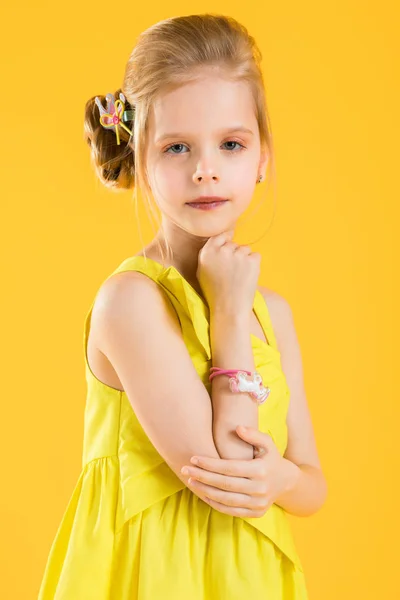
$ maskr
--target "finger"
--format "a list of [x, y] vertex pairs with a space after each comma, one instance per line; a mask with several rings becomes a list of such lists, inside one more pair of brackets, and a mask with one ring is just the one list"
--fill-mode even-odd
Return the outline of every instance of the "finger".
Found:
[[224, 232], [223, 233], [227, 239], [232, 240], [234, 236], [234, 231], [233, 229], [231, 230], [227, 230]]
[[201, 493], [208, 496], [210, 498], [228, 506], [251, 508], [260, 501], [246, 494], [228, 492], [197, 481], [192, 481], [189, 484], [189, 488], [195, 489], [197, 493]]
[[226, 243], [232, 241], [234, 235], [234, 231], [232, 230], [227, 230], [215, 236], [212, 236], [209, 241], [216, 247], [220, 247], [224, 245]]
[[254, 446], [258, 448], [263, 448], [267, 451], [273, 445], [275, 445], [273, 440], [270, 434], [266, 432], [263, 432], [255, 428], [248, 427], [243, 430], [243, 426], [239, 426], [235, 429], [238, 436]]
[[215, 473], [198, 468], [192, 467], [189, 470], [190, 477], [195, 480], [219, 489], [236, 493], [243, 493], [252, 495], [257, 492], [257, 488], [258, 482], [246, 478], [232, 477]]
[[255, 510], [247, 508], [239, 507], [230, 507], [209, 498], [210, 497], [205, 497], [205, 501], [213, 508], [219, 512], [233, 516], [241, 517], [254, 518], [260, 518], [265, 514], [266, 510]]
[[246, 255], [247, 255], [251, 254], [252, 250], [251, 250], [250, 246], [246, 245], [238, 245], [238, 246], [235, 251], [236, 252], [240, 252]]
[[[252, 478], [257, 476], [259, 471], [259, 465], [257, 464], [255, 459], [247, 460], [223, 459], [197, 456], [191, 458], [191, 463], [203, 469], [214, 472], [235, 477], [239, 477]], [[196, 458], [198, 462], [194, 462]]]
[[221, 247], [221, 250], [226, 252], [230, 251], [231, 252], [236, 252], [238, 248], [239, 247], [237, 243], [231, 240], [227, 240]]
[[260, 447], [254, 446], [254, 454], [253, 452], [254, 458], [259, 457], [265, 454], [266, 454], [267, 451], [264, 448]]

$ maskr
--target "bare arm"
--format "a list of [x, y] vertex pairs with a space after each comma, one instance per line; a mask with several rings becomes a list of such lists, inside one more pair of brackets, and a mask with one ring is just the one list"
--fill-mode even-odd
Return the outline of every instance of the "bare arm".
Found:
[[[196, 454], [220, 458], [212, 437], [212, 409], [210, 396], [196, 371], [183, 339], [179, 320], [171, 303], [155, 282], [141, 273], [129, 271], [113, 275], [103, 285], [96, 300], [93, 316], [97, 320], [98, 346], [112, 364], [142, 427], [156, 449], [179, 478], [186, 484], [188, 479], [180, 471], [183, 466], [190, 463], [190, 458]], [[193, 492], [202, 498], [202, 493]]]
[[[316, 512], [324, 503], [328, 493], [326, 480], [321, 467], [312, 422], [305, 391], [301, 350], [295, 326], [292, 310], [287, 300], [275, 292], [270, 304], [271, 315], [274, 319], [277, 342], [281, 355], [281, 363], [290, 391], [290, 400], [287, 418], [288, 434], [288, 444], [283, 458], [297, 466], [298, 472], [295, 486], [289, 491], [278, 498], [275, 502], [287, 511], [298, 516], [307, 516]], [[260, 288], [264, 296], [267, 302], [267, 288]]]
[[[237, 426], [241, 425], [258, 428], [258, 405], [247, 392], [232, 393], [229, 388], [228, 376], [222, 375], [212, 379], [213, 432], [215, 443], [221, 458], [230, 459], [253, 459], [253, 447], [238, 436], [235, 430]], [[215, 311], [210, 313], [210, 332], [213, 366], [225, 369], [241, 369], [254, 372], [255, 366], [250, 334], [250, 314], [248, 319], [241, 315], [231, 316], [221, 311]]]

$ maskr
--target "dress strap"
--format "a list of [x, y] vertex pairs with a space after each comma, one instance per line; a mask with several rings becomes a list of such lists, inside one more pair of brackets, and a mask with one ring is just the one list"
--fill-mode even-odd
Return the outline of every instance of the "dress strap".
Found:
[[[130, 270], [138, 271], [148, 276], [162, 286], [167, 293], [178, 314], [182, 318], [182, 307], [187, 315], [189, 315], [196, 334], [205, 351], [207, 358], [211, 359], [211, 351], [209, 339], [209, 316], [208, 307], [193, 287], [183, 277], [175, 267], [164, 268], [162, 264], [141, 255], [134, 255], [122, 261], [113, 272], [106, 277], [105, 281], [117, 273]], [[252, 337], [256, 343], [271, 347], [277, 350], [277, 343], [272, 324], [268, 307], [262, 293], [257, 288], [254, 300], [253, 309], [267, 339], [267, 343], [253, 335]], [[91, 315], [95, 300], [94, 298], [86, 317], [85, 316], [83, 342], [85, 361], [88, 366], [87, 351], [87, 344], [90, 327]]]
[[269, 309], [264, 296], [258, 288], [257, 288], [255, 296], [254, 305], [254, 311], [259, 321], [270, 346], [277, 350], [278, 350], [277, 342], [271, 318]]

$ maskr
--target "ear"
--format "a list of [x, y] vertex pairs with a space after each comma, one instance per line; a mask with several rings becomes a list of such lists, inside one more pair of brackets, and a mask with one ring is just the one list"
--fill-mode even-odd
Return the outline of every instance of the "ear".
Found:
[[259, 175], [263, 175], [262, 176], [265, 181], [267, 167], [269, 160], [269, 151], [267, 147], [266, 146], [262, 146], [261, 148], [260, 155], [259, 167], [258, 171]]

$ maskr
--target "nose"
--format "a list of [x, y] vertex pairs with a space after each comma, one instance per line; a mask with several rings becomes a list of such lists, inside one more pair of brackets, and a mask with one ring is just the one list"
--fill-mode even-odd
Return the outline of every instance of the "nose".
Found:
[[215, 181], [215, 182], [219, 180], [219, 176], [215, 167], [209, 160], [206, 165], [205, 161], [201, 162], [199, 161], [195, 172], [193, 175], [193, 179], [194, 183], [199, 183], [204, 182]]

